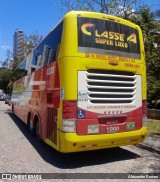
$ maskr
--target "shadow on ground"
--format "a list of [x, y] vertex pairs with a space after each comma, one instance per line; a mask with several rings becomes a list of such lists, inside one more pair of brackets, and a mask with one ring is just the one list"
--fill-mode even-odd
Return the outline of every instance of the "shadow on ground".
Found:
[[120, 147], [108, 149], [99, 150], [83, 152], [64, 154], [60, 153], [40, 140], [35, 136], [31, 136], [31, 135], [26, 126], [23, 122], [8, 110], [7, 113], [22, 133], [31, 144], [44, 160], [54, 166], [64, 169], [69, 169], [81, 167], [85, 166], [98, 165], [107, 163], [111, 163], [119, 161], [127, 160], [136, 158], [140, 157], [140, 156], [130, 151], [120, 148]]

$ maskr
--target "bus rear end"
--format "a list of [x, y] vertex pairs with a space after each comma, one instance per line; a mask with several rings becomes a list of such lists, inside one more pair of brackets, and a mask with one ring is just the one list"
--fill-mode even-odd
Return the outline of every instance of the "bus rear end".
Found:
[[[147, 109], [146, 104], [146, 79], [144, 55], [143, 43], [141, 31], [137, 26], [122, 19], [106, 15], [93, 13], [71, 12], [64, 21], [64, 29], [63, 42], [65, 39], [65, 33], [71, 44], [64, 44], [61, 49], [61, 55], [63, 55], [59, 63], [60, 71], [60, 85], [61, 104], [59, 112], [60, 128], [60, 152], [72, 152], [108, 148], [139, 143], [143, 141], [146, 135], [146, 126], [147, 120], [146, 113]], [[76, 28], [70, 29], [71, 25]]]

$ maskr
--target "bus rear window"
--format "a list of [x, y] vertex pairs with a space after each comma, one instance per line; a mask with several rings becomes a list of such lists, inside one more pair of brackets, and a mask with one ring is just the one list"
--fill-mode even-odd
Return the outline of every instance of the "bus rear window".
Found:
[[81, 52], [97, 54], [101, 54], [112, 55], [116, 56], [132, 58], [136, 59], [140, 59], [140, 47], [138, 30], [126, 25], [111, 21], [92, 18], [80, 17], [78, 17], [78, 51]]

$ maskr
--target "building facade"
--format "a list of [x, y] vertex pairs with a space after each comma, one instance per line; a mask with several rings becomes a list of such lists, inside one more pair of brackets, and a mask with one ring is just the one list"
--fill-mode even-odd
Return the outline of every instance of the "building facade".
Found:
[[13, 39], [13, 61], [21, 60], [24, 55], [24, 32], [21, 30], [19, 30], [17, 29], [14, 34]]

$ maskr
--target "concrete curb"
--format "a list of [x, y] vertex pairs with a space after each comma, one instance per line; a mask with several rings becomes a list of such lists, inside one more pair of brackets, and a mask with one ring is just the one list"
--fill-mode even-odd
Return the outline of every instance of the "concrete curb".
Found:
[[150, 136], [146, 137], [146, 138], [143, 143], [137, 144], [136, 146], [138, 147], [149, 151], [152, 152], [159, 154], [160, 154], [160, 136], [158, 135], [152, 135], [154, 136]]
[[140, 147], [139, 148], [147, 150], [154, 153], [160, 154], [160, 150], [156, 149], [146, 145], [142, 144], [137, 144], [136, 147]]

